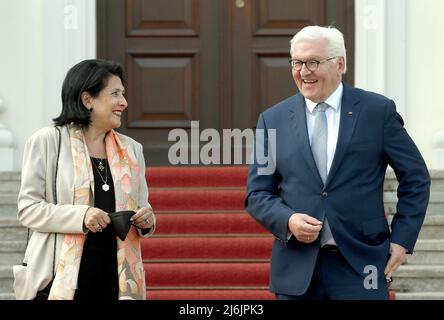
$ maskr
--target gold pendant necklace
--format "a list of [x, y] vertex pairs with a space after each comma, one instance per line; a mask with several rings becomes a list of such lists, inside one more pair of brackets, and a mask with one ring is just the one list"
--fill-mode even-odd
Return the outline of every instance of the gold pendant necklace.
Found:
[[102, 163], [102, 161], [100, 158], [99, 163], [98, 169], [101, 171], [103, 171], [105, 168]]
[[[99, 175], [103, 183], [102, 188], [102, 190], [106, 192], [109, 191], [110, 188], [108, 184], [107, 183], [108, 174], [107, 171], [107, 163], [105, 160], [105, 166], [103, 166], [102, 161], [98, 159], [99, 163], [99, 165], [98, 169], [96, 165], [95, 165], [93, 160], [91, 161], [96, 168]], [[100, 169], [101, 167], [105, 169], [105, 178], [104, 180], [101, 174], [100, 171], [103, 171], [103, 169]]]

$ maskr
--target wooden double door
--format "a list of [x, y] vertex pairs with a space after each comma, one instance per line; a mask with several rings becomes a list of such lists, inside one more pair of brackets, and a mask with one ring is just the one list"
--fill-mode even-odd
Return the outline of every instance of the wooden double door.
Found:
[[353, 84], [354, 28], [354, 0], [101, 0], [97, 0], [97, 21], [98, 57], [118, 61], [125, 66], [125, 84], [129, 106], [124, 116], [121, 130], [143, 144], [147, 165], [169, 165], [168, 150], [176, 142], [167, 140], [170, 130], [177, 128], [190, 132], [191, 121], [199, 121], [199, 129], [214, 128], [222, 134], [223, 129], [237, 129], [254, 128], [260, 112], [281, 100], [296, 93], [297, 89], [293, 81], [289, 64], [289, 42], [293, 35], [306, 25], [332, 25], [339, 28], [345, 35], [348, 57], [348, 73], [345, 80]]

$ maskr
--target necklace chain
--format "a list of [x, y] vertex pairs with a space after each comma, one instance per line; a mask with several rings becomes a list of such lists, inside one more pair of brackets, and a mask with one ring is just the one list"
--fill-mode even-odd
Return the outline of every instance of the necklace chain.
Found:
[[[102, 165], [101, 160], [97, 159], [98, 160], [100, 164], [98, 169], [97, 167], [93, 160], [91, 161], [94, 167], [96, 168], [99, 175], [103, 183], [102, 188], [105, 192], [109, 190], [109, 186], [107, 183], [108, 174], [107, 169], [107, 163], [105, 159], [105, 163], [105, 167], [104, 165], [105, 171], [105, 178], [104, 180], [100, 172], [100, 171], [104, 169], [99, 170], [100, 166], [104, 167], [103, 166], [103, 163]], [[94, 157], [93, 159], [95, 159]]]

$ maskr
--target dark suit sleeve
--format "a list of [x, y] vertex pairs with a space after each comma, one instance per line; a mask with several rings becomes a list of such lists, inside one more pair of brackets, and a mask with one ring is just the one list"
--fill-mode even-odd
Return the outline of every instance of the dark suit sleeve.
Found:
[[[258, 144], [262, 144], [265, 150], [264, 155], [267, 155], [267, 160], [273, 163], [268, 162], [264, 164], [264, 161], [257, 157], [257, 152], [253, 158], [254, 160], [250, 167], [247, 182], [247, 195], [245, 201], [245, 208], [255, 219], [281, 241], [287, 242], [287, 227], [289, 218], [295, 211], [287, 206], [279, 195], [279, 186], [280, 177], [278, 172], [274, 169], [276, 164], [272, 159], [272, 147], [270, 151], [269, 145], [275, 143], [274, 139], [270, 139], [269, 133], [268, 133], [263, 115], [261, 114], [258, 121], [257, 126], [255, 142], [255, 152], [257, 149]], [[265, 170], [267, 174], [260, 171], [267, 167], [272, 166], [273, 170]]]
[[396, 112], [394, 102], [390, 100], [385, 112], [384, 125], [384, 154], [389, 164], [393, 169], [396, 175], [399, 185], [397, 191], [398, 200], [397, 207], [397, 212], [394, 217], [391, 225], [392, 229], [391, 242], [396, 243], [407, 249], [409, 253], [413, 252], [414, 246], [416, 241], [424, 219], [429, 199], [430, 185], [430, 177], [425, 163], [417, 147], [403, 126], [403, 121], [400, 115]]

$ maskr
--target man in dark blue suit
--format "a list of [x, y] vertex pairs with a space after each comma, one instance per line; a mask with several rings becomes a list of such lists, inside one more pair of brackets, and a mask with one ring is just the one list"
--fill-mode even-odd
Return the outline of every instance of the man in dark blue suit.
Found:
[[[342, 81], [342, 76], [346, 71], [346, 52], [342, 33], [334, 28], [310, 26], [303, 29], [292, 38], [290, 48], [292, 73], [299, 93], [260, 113], [257, 128], [265, 131], [264, 147], [269, 156], [275, 150], [272, 174], [261, 172], [262, 161], [255, 160], [249, 171], [245, 205], [248, 212], [275, 236], [271, 259], [270, 289], [280, 299], [389, 299], [387, 283], [396, 269], [404, 262], [406, 253], [412, 253], [426, 212], [429, 198], [430, 178], [422, 156], [404, 128], [401, 116], [396, 112], [394, 102], [384, 96], [351, 87]], [[386, 169], [389, 164], [394, 170], [399, 183], [397, 210], [390, 229], [385, 215], [383, 201], [383, 185]], [[276, 129], [275, 141], [266, 135], [271, 129]]]

